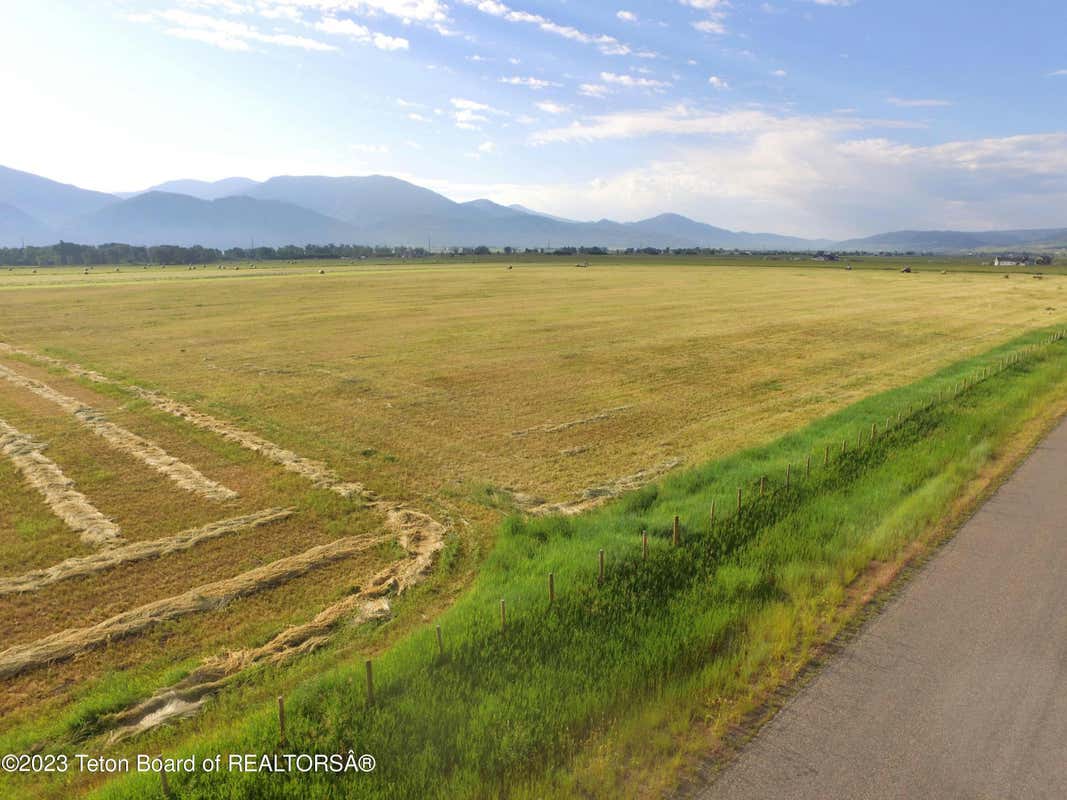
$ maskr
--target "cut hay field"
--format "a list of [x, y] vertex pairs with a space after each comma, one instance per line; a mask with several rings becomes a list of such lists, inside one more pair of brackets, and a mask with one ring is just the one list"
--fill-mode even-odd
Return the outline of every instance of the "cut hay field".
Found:
[[[102, 751], [114, 730], [127, 729], [113, 753], [139, 752], [147, 740], [155, 751], [234, 724], [235, 708], [261, 706], [319, 671], [381, 651], [432, 618], [471, 585], [509, 512], [578, 511], [679, 468], [695, 467], [774, 440], [880, 393], [906, 386], [1028, 333], [1067, 321], [1066, 277], [930, 271], [854, 270], [769, 265], [597, 262], [587, 270], [565, 263], [468, 264], [303, 264], [220, 270], [165, 267], [0, 273], [0, 712], [0, 751]], [[3, 793], [62, 796], [100, 784], [104, 775], [0, 783]], [[154, 711], [192, 716], [207, 699], [205, 714], [142, 739], [133, 734]], [[913, 431], [903, 443], [916, 448], [922, 437]], [[344, 624], [374, 616], [374, 627]]]

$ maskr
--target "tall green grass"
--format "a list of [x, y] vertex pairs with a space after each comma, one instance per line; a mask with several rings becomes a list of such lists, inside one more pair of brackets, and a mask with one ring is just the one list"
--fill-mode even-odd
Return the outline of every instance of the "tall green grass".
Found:
[[[769, 626], [767, 608], [809, 606], [828, 616], [844, 589], [872, 559], [889, 559], [936, 521], [1006, 437], [1021, 426], [1067, 379], [1067, 343], [1046, 333], [1029, 336], [913, 385], [874, 397], [768, 445], [678, 473], [581, 517], [508, 518], [472, 589], [440, 618], [445, 653], [440, 656], [432, 625], [410, 636], [375, 662], [375, 704], [366, 704], [363, 662], [336, 668], [303, 685], [287, 700], [288, 742], [284, 752], [374, 754], [378, 769], [367, 775], [232, 773], [171, 776], [176, 795], [203, 798], [369, 798], [498, 797], [567, 764], [594, 734], [685, 681], [725, 694], [742, 691], [758, 670], [796, 645], [797, 629]], [[278, 752], [276, 711], [262, 707], [195, 747], [197, 754]], [[102, 798], [146, 797], [159, 789], [157, 775], [132, 775], [101, 788]], [[955, 394], [955, 387], [988, 367], [992, 373]], [[556, 603], [548, 605], [547, 573], [555, 574]], [[679, 516], [681, 541], [676, 548], [671, 540], [674, 515]], [[597, 581], [599, 550], [605, 550], [606, 579]], [[500, 599], [507, 602], [508, 626], [501, 631]], [[649, 533], [648, 558], [642, 557], [641, 532]], [[745, 502], [739, 514], [735, 508], [739, 486]], [[759, 497], [760, 477], [767, 477], [767, 493]], [[828, 444], [833, 456], [822, 464]]]

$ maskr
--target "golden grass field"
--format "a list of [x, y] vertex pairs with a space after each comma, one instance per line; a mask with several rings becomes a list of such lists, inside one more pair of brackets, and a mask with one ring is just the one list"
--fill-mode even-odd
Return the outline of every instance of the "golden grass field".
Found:
[[[123, 383], [153, 390], [327, 465], [344, 479], [442, 521], [473, 560], [485, 550], [511, 491], [553, 502], [579, 499], [582, 490], [673, 461], [696, 463], [768, 440], [885, 388], [902, 385], [1031, 329], [1065, 320], [1067, 278], [935, 271], [906, 275], [893, 271], [596, 262], [586, 270], [563, 264], [393, 265], [368, 264], [260, 265], [255, 269], [124, 268], [121, 272], [58, 270], [36, 275], [0, 272], [0, 342], [90, 368]], [[293, 518], [24, 594], [0, 596], [0, 651], [70, 628], [81, 627], [340, 538], [380, 532], [383, 516], [360, 497], [344, 498], [313, 485], [270, 461], [155, 408], [119, 386], [93, 383], [32, 358], [0, 352], [0, 364], [77, 399], [237, 493], [231, 501], [201, 499], [101, 439], [60, 407], [9, 381], [0, 380], [0, 420], [48, 445], [44, 451], [130, 542], [152, 539], [267, 507], [295, 507]], [[48, 710], [60, 710], [118, 669], [159, 681], [176, 666], [190, 669], [206, 656], [261, 643], [350, 593], [404, 553], [388, 541], [210, 612], [190, 614], [68, 660], [6, 679], [0, 707], [0, 732], [35, 726]], [[92, 551], [54, 515], [9, 459], [0, 456], [0, 577], [13, 576]]]

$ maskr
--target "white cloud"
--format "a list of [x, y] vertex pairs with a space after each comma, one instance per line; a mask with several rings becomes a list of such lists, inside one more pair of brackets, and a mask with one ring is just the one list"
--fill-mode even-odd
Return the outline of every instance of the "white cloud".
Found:
[[1067, 69], [1060, 69], [1049, 73], [1049, 77], [1067, 76]]
[[368, 39], [370, 35], [369, 29], [349, 19], [340, 19], [333, 17], [325, 17], [313, 26], [318, 30], [327, 33], [347, 36], [358, 39]]
[[550, 101], [543, 101], [535, 104], [538, 109], [545, 113], [556, 115], [565, 113], [569, 111], [571, 107], [566, 105], [561, 104]]
[[726, 30], [724, 23], [719, 19], [707, 19], [697, 21], [692, 23], [692, 27], [701, 32], [713, 34], [724, 34]]
[[479, 153], [486, 154], [491, 153], [495, 151], [495, 143], [491, 141], [484, 141], [479, 145], [477, 149]]
[[246, 40], [218, 31], [188, 28], [166, 28], [164, 32], [170, 36], [203, 42], [226, 50], [237, 51], [249, 51], [251, 47]]
[[620, 10], [616, 13], [616, 17], [620, 20], [626, 22], [637, 22], [637, 15], [630, 11], [624, 10]]
[[506, 112], [492, 107], [488, 104], [464, 98], [450, 98], [453, 109], [451, 113], [457, 128], [465, 130], [480, 130], [482, 125], [490, 121], [490, 115], [508, 116]]
[[949, 101], [938, 99], [909, 99], [894, 97], [888, 97], [887, 102], [898, 107], [915, 108], [945, 107], [953, 104]]
[[463, 98], [451, 98], [450, 102], [454, 108], [473, 111], [486, 111], [491, 108], [486, 104]]
[[552, 86], [558, 86], [561, 84], [533, 77], [509, 76], [511, 77], [500, 77], [500, 82], [505, 84], [525, 86], [536, 90], [540, 90]]
[[137, 16], [136, 21], [141, 22], [155, 21], [164, 24], [164, 32], [168, 35], [202, 42], [233, 51], [250, 51], [252, 43], [270, 44], [315, 51], [334, 51], [338, 48], [311, 38], [283, 33], [266, 33], [244, 22], [176, 9], [162, 11]]
[[460, 0], [464, 5], [474, 8], [483, 13], [511, 22], [535, 25], [543, 31], [585, 44], [595, 45], [603, 53], [609, 55], [625, 55], [631, 53], [631, 48], [614, 37], [603, 34], [591, 34], [567, 25], [562, 25], [541, 15], [515, 9], [497, 0]]
[[772, 76], [780, 78], [785, 78], [788, 74], [786, 70], [782, 69], [777, 69], [771, 72]]
[[385, 145], [375, 145], [363, 143], [355, 143], [349, 146], [353, 151], [369, 154], [385, 154], [389, 153], [389, 147]]
[[668, 87], [670, 83], [654, 79], [639, 77], [627, 74], [620, 74], [609, 72], [600, 72], [600, 79], [605, 83], [618, 85], [630, 88], [649, 88], [656, 89]]
[[346, 36], [359, 42], [373, 44], [376, 48], [387, 51], [398, 50], [406, 50], [410, 47], [408, 40], [400, 37], [393, 37], [377, 32], [371, 32], [368, 28], [349, 19], [340, 19], [333, 17], [325, 17], [313, 26], [318, 30], [329, 34]]
[[431, 121], [430, 119], [421, 114], [414, 112], [407, 114], [408, 119], [417, 122], [423, 123], [427, 123]]
[[815, 118], [779, 118], [773, 125], [749, 127], [742, 135], [666, 152], [663, 157], [604, 178], [556, 184], [435, 185], [453, 197], [490, 197], [503, 204], [517, 202], [563, 216], [584, 218], [593, 213], [619, 219], [638, 219], [669, 210], [732, 229], [769, 230], [805, 236], [852, 237], [886, 230], [924, 228], [987, 229], [1015, 227], [1062, 227], [1062, 209], [1067, 203], [1067, 132], [914, 146], [877, 138], [845, 139], [852, 131]]
[[260, 7], [285, 6], [311, 9], [327, 13], [342, 11], [363, 14], [370, 16], [383, 14], [397, 18], [406, 23], [416, 22], [425, 23], [443, 23], [448, 21], [448, 6], [441, 0], [260, 0]]
[[[703, 136], [749, 134], [788, 129], [800, 119], [810, 128], [817, 126], [811, 118], [789, 118], [779, 117], [757, 110], [740, 110], [715, 112], [692, 109], [684, 105], [676, 105], [661, 109], [617, 112], [592, 116], [562, 128], [554, 128], [535, 132], [531, 137], [531, 143], [540, 145], [553, 143], [586, 142], [643, 137], [660, 134]], [[861, 126], [863, 121], [851, 120], [828, 119], [818, 122], [819, 127], [842, 129]]]
[[374, 46], [378, 49], [388, 51], [405, 50], [409, 49], [409, 44], [408, 40], [402, 37], [395, 37], [376, 32], [373, 35], [372, 39]]
[[728, 82], [724, 79], [715, 75], [713, 75], [708, 78], [708, 83], [713, 87], [717, 89], [728, 89], [729, 87]]
[[609, 87], [602, 84], [584, 83], [579, 86], [578, 93], [584, 96], [599, 98], [606, 96], [611, 91]]

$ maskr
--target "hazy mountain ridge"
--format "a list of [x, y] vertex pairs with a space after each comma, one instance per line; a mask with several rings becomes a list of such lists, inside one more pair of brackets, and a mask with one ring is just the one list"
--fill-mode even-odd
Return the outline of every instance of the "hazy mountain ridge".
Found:
[[218, 181], [174, 180], [141, 192], [115, 195], [87, 190], [0, 166], [0, 246], [53, 243], [60, 239], [92, 244], [119, 241], [134, 244], [175, 244], [227, 248], [232, 246], [345, 243], [433, 247], [476, 246], [531, 248], [568, 246], [710, 248], [753, 250], [883, 250], [940, 252], [1067, 247], [1067, 228], [976, 232], [946, 231], [898, 231], [839, 242], [758, 232], [730, 231], [669, 212], [634, 222], [569, 220], [517, 205], [505, 206], [486, 199], [458, 203], [432, 190], [389, 176], [277, 176], [262, 182], [236, 176]]

